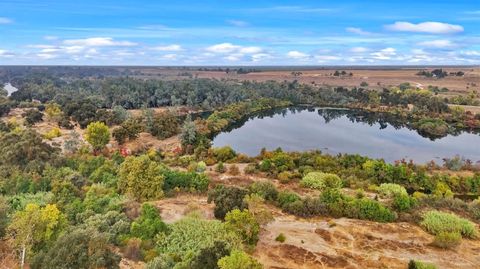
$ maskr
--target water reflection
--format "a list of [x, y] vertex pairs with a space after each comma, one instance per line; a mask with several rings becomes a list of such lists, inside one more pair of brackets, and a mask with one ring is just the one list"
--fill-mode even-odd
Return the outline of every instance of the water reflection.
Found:
[[318, 149], [334, 154], [341, 153], [356, 153], [376, 158], [382, 158], [391, 162], [404, 158], [413, 160], [417, 162], [437, 161], [458, 154], [474, 161], [480, 160], [480, 136], [473, 134], [459, 131], [453, 135], [441, 137], [428, 136], [410, 128], [408, 124], [398, 121], [392, 114], [382, 113], [373, 113], [364, 111], [334, 108], [292, 107], [262, 112], [251, 116], [230, 126], [226, 131], [216, 136], [213, 141], [214, 146], [220, 146], [229, 145], [239, 152], [253, 156], [258, 154], [261, 148], [273, 149], [280, 147], [288, 151], [298, 151]]

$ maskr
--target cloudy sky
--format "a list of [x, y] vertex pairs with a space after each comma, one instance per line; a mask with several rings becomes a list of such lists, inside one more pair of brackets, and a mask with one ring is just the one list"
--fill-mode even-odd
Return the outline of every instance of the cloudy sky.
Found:
[[85, 0], [71, 1], [49, 0], [0, 0], [0, 65], [24, 64], [117, 65], [361, 65], [480, 64], [480, 2], [476, 0], [414, 0], [390, 1], [385, 0], [301, 1], [217, 1]]

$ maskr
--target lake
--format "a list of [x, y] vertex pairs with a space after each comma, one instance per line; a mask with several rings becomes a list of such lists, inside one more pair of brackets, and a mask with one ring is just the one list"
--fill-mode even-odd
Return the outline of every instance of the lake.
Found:
[[356, 110], [332, 108], [317, 108], [295, 107], [272, 110], [255, 115], [233, 126], [228, 130], [217, 135], [213, 140], [213, 147], [219, 147], [228, 145], [238, 152], [253, 156], [257, 156], [263, 147], [270, 150], [280, 147], [286, 151], [302, 151], [318, 149], [324, 152], [332, 154], [345, 153], [365, 155], [374, 158], [382, 158], [389, 162], [402, 159], [412, 160], [419, 163], [423, 163], [433, 160], [441, 164], [443, 158], [450, 158], [458, 155], [476, 162], [480, 160], [480, 135], [460, 131], [457, 135], [450, 135], [440, 138], [426, 137], [398, 122], [386, 114], [372, 113]]

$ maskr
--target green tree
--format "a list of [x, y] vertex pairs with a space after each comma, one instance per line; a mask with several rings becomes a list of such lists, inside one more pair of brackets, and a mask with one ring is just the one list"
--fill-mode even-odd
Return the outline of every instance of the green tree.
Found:
[[138, 157], [131, 156], [125, 159], [125, 161], [120, 165], [118, 188], [120, 192], [129, 194], [138, 200], [142, 200], [157, 199], [163, 197], [163, 191], [164, 177], [161, 173], [162, 169], [161, 165], [151, 160], [146, 154]]
[[222, 241], [215, 241], [213, 246], [207, 247], [201, 249], [197, 256], [193, 259], [190, 265], [190, 269], [218, 269], [218, 260], [225, 256], [230, 255], [230, 246], [226, 242]]
[[114, 129], [113, 134], [112, 134], [115, 139], [119, 144], [123, 144], [127, 139], [132, 140], [137, 138], [139, 134], [144, 128], [144, 127], [140, 119], [136, 118], [129, 118], [129, 119], [123, 122], [121, 126]]
[[262, 269], [263, 267], [260, 263], [250, 256], [244, 252], [239, 250], [235, 250], [228, 256], [226, 256], [222, 258], [218, 261], [218, 265], [220, 269]]
[[63, 114], [60, 105], [57, 104], [53, 102], [51, 102], [46, 105], [45, 112], [50, 120], [57, 121], [58, 121], [62, 118]]
[[94, 230], [84, 229], [75, 229], [66, 233], [58, 239], [48, 251], [39, 253], [34, 259], [31, 265], [31, 269], [39, 269], [43, 268], [56, 269], [61, 269], [65, 268], [74, 269], [105, 268], [114, 269], [119, 268], [119, 264], [121, 257], [113, 252], [110, 244], [108, 243], [107, 236]]
[[189, 145], [195, 145], [197, 138], [197, 130], [195, 124], [191, 119], [191, 115], [188, 115], [182, 127], [180, 137], [182, 145], [185, 147]]
[[97, 151], [103, 149], [109, 141], [110, 139], [110, 133], [108, 128], [104, 123], [100, 122], [93, 122], [89, 124], [88, 123], [87, 129], [85, 133], [85, 139], [90, 143], [94, 150], [95, 151]]
[[254, 216], [246, 209], [242, 211], [238, 209], [234, 209], [226, 214], [225, 219], [226, 227], [231, 230], [237, 233], [242, 239], [246, 243], [253, 246], [258, 242], [258, 235], [260, 230], [260, 226]]
[[31, 250], [34, 252], [39, 250], [48, 243], [54, 241], [65, 226], [66, 220], [62, 213], [57, 208], [55, 205], [47, 205], [42, 208], [38, 205], [34, 204], [28, 204], [24, 210], [15, 213], [10, 224], [7, 229], [9, 236], [13, 239], [14, 245], [21, 250], [21, 266], [23, 269], [27, 253]]
[[153, 206], [145, 203], [142, 207], [140, 216], [131, 224], [130, 233], [131, 231], [132, 236], [137, 237], [143, 240], [150, 240], [154, 238], [158, 233], [167, 231], [167, 225], [163, 222], [157, 209]]
[[131, 116], [130, 114], [124, 107], [120, 106], [117, 105], [112, 108], [112, 112], [113, 112], [116, 122], [122, 123], [123, 122], [127, 120]]
[[39, 110], [35, 109], [30, 109], [21, 115], [25, 118], [25, 121], [27, 126], [31, 126], [38, 122], [43, 121], [43, 115]]
[[226, 214], [230, 211], [234, 209], [238, 209], [242, 210], [246, 208], [247, 204], [243, 201], [248, 192], [247, 190], [235, 187], [231, 187], [220, 185], [214, 189], [209, 192], [208, 199], [209, 203], [213, 201], [215, 203], [214, 214], [216, 218], [220, 219], [224, 219]]
[[164, 139], [172, 136], [177, 134], [179, 131], [179, 124], [176, 116], [170, 112], [166, 112], [158, 115], [155, 115], [153, 119], [153, 124], [150, 133], [160, 139]]
[[153, 109], [145, 107], [143, 107], [142, 110], [142, 116], [145, 122], [145, 127], [147, 132], [151, 133], [153, 129], [154, 113]]

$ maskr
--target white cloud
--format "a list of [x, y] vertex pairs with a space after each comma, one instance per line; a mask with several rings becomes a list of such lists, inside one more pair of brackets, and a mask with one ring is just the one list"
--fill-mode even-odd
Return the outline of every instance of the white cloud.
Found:
[[396, 49], [392, 48], [386, 48], [381, 50], [370, 54], [374, 59], [381, 60], [388, 60], [392, 59], [392, 57], [396, 56]]
[[86, 48], [82, 46], [67, 46], [63, 47], [60, 47], [65, 53], [70, 54], [77, 54], [83, 52]]
[[429, 41], [426, 41], [418, 43], [418, 45], [426, 47], [435, 48], [451, 48], [457, 46], [456, 44], [449, 40], [433, 40]]
[[287, 57], [290, 58], [299, 60], [306, 59], [310, 57], [308, 54], [298, 51], [290, 51], [287, 53]]
[[48, 60], [49, 59], [53, 59], [58, 57], [57, 55], [48, 53], [41, 53], [37, 54], [38, 57], [42, 59]]
[[5, 17], [0, 17], [0, 24], [9, 24], [13, 23], [13, 20], [10, 19]]
[[211, 46], [206, 48], [207, 51], [214, 53], [229, 53], [239, 49], [241, 46], [230, 44], [232, 43], [222, 43], [220, 44], [213, 45]]
[[177, 54], [165, 54], [167, 55], [163, 55], [162, 58], [168, 60], [175, 60], [179, 57], [178, 56]]
[[349, 28], [344, 29], [348, 32], [360, 35], [370, 35], [373, 33], [366, 31], [362, 30], [364, 29], [352, 27], [347, 27]]
[[239, 49], [239, 53], [246, 54], [256, 54], [262, 52], [262, 49], [259, 47], [249, 46], [251, 47], [243, 47]]
[[[247, 46], [235, 45], [231, 43], [221, 43], [219, 44], [213, 45], [204, 49], [208, 52], [202, 54], [206, 57], [213, 57], [217, 55], [222, 55], [224, 60], [231, 61], [238, 61], [244, 59], [251, 59], [247, 57], [250, 56], [253, 61], [260, 59], [263, 55], [263, 49], [259, 47], [253, 46]], [[253, 55], [257, 55], [254, 58]]]
[[261, 61], [263, 60], [272, 58], [273, 57], [269, 54], [265, 53], [257, 53], [259, 54], [255, 54], [251, 56], [252, 60], [252, 61], [256, 62]]
[[2, 57], [9, 58], [14, 56], [15, 54], [12, 52], [5, 50], [0, 49], [0, 57]]
[[128, 41], [116, 41], [109, 37], [92, 37], [94, 38], [77, 39], [65, 40], [64, 39], [63, 44], [68, 45], [80, 46], [91, 47], [99, 47], [118, 46], [134, 46], [138, 44]]
[[136, 53], [130, 51], [122, 50], [118, 50], [114, 52], [115, 55], [121, 57], [127, 57], [136, 55]]
[[442, 34], [450, 34], [462, 32], [465, 30], [462, 26], [438, 22], [424, 22], [415, 24], [408, 22], [396, 22], [393, 24], [384, 26], [387, 30], [403, 32], [415, 32], [419, 33]]
[[155, 50], [162, 51], [181, 51], [184, 49], [181, 46], [176, 44], [171, 44], [173, 45], [161, 46], [156, 47], [152, 48]]
[[350, 52], [355, 53], [364, 53], [368, 51], [369, 51], [369, 49], [364, 47], [354, 47], [350, 49]]
[[480, 51], [470, 50], [466, 50], [468, 51], [461, 51], [461, 54], [467, 56], [480, 56]]
[[44, 53], [52, 53], [60, 51], [60, 49], [58, 48], [44, 48], [46, 49], [42, 49], [41, 52]]
[[228, 23], [234, 26], [239, 27], [245, 27], [249, 25], [249, 23], [244, 21], [238, 20], [227, 20], [227, 24]]

